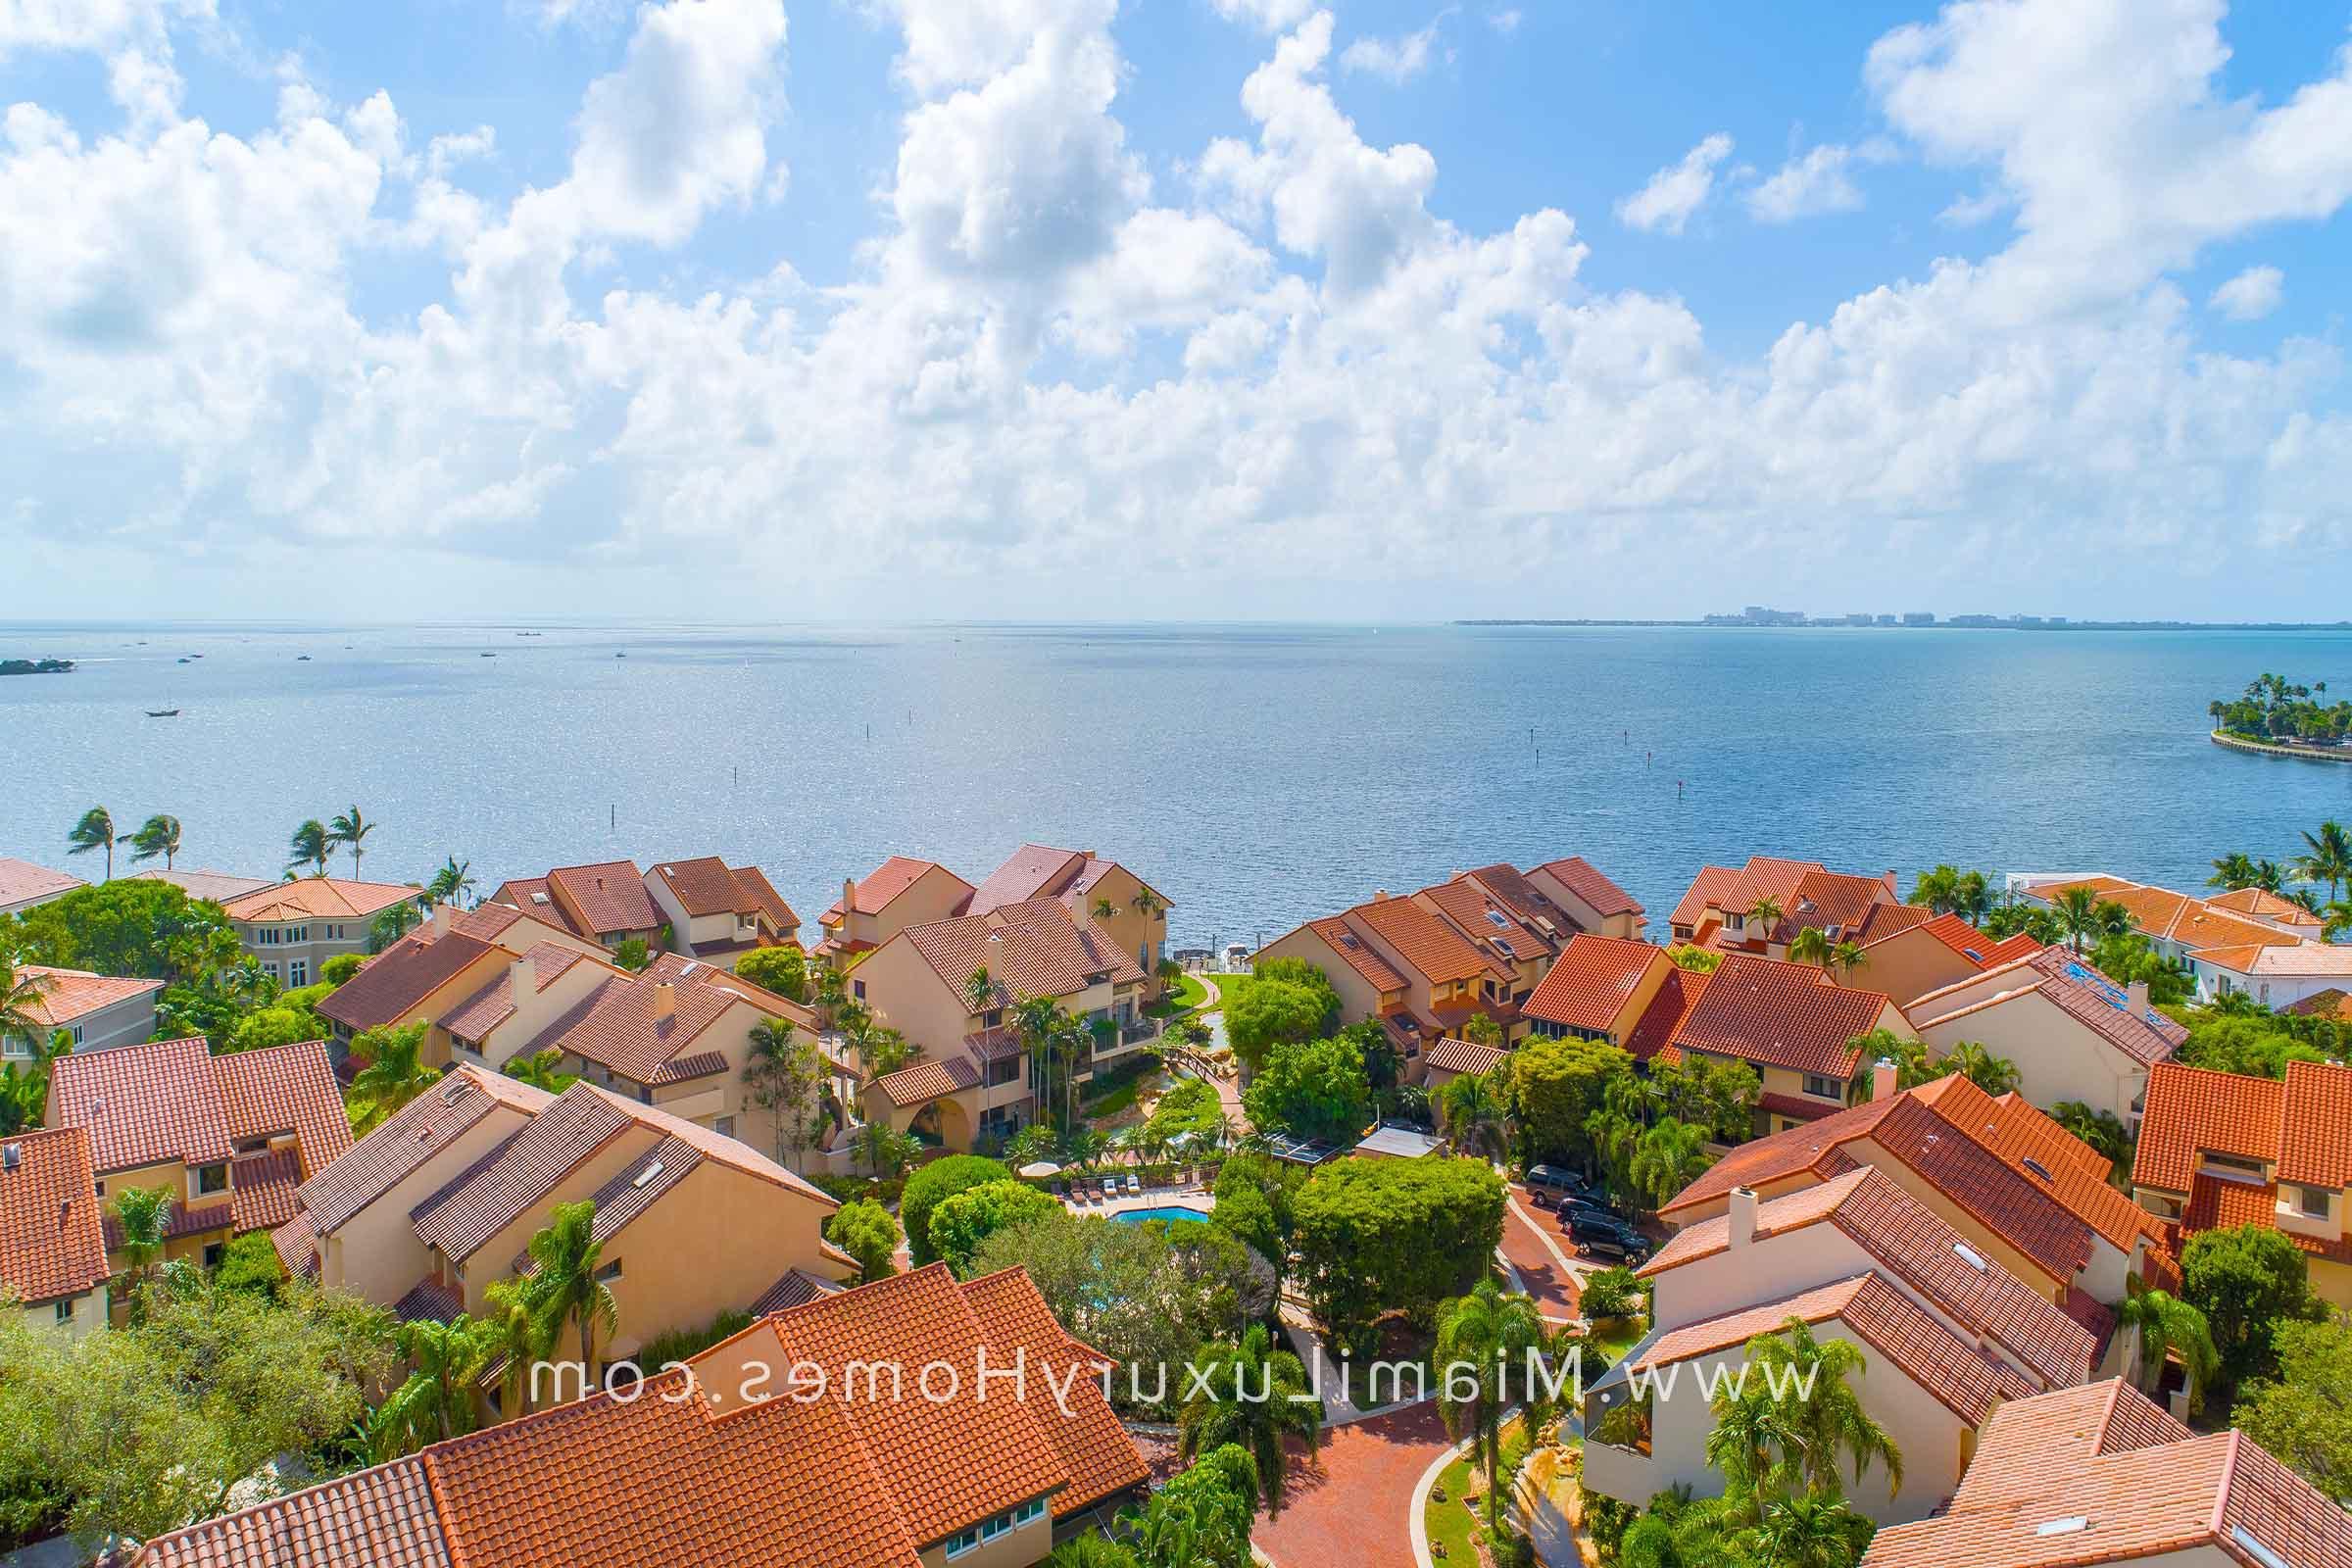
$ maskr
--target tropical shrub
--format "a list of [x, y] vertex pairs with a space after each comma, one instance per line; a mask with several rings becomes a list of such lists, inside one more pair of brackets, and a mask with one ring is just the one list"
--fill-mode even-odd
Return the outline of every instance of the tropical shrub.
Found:
[[1298, 1189], [1294, 1202], [1298, 1278], [1320, 1327], [1349, 1354], [1368, 1355], [1373, 1348], [1372, 1329], [1383, 1314], [1399, 1311], [1425, 1326], [1443, 1301], [1463, 1292], [1483, 1276], [1501, 1234], [1505, 1189], [1490, 1165], [1472, 1158], [1387, 1160], [1347, 1158], [1322, 1166]]
[[933, 1210], [946, 1200], [967, 1189], [1013, 1179], [1011, 1171], [1002, 1162], [982, 1155], [951, 1155], [924, 1165], [906, 1182], [900, 1209], [900, 1221], [905, 1231], [913, 1262], [919, 1267], [939, 1259], [928, 1231]]
[[2203, 1313], [2228, 1384], [2278, 1375], [2275, 1331], [2280, 1324], [2317, 1319], [2323, 1313], [2309, 1287], [2307, 1259], [2291, 1240], [2272, 1227], [2249, 1225], [2203, 1232], [2190, 1237], [2182, 1252], [2183, 1299]]
[[1282, 1041], [1271, 1045], [1255, 1077], [1244, 1093], [1244, 1105], [1253, 1127], [1345, 1143], [1357, 1138], [1370, 1120], [1371, 1093], [1361, 1053], [1350, 1041], [1337, 1038], [1299, 1042]]
[[1038, 1188], [1013, 1178], [972, 1186], [943, 1199], [930, 1213], [927, 1232], [930, 1249], [960, 1278], [972, 1277], [973, 1259], [981, 1244], [993, 1234], [1047, 1215], [1065, 1212], [1059, 1200]]
[[826, 1224], [826, 1236], [860, 1264], [860, 1283], [869, 1283], [895, 1274], [895, 1254], [902, 1236], [897, 1220], [880, 1203], [863, 1199], [842, 1205]]

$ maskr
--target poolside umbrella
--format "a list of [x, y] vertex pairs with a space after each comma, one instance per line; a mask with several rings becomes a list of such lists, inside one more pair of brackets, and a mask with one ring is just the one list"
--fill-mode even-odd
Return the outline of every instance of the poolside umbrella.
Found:
[[1041, 1179], [1058, 1174], [1061, 1168], [1059, 1164], [1049, 1160], [1038, 1160], [1021, 1167], [1018, 1173], [1022, 1178]]

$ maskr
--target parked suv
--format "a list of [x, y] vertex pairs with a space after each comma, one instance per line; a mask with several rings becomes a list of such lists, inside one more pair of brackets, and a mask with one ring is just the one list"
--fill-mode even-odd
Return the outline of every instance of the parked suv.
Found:
[[1564, 1225], [1580, 1253], [1615, 1259], [1631, 1266], [1646, 1261], [1652, 1250], [1650, 1242], [1637, 1230], [1613, 1218], [1579, 1209], [1564, 1214]]
[[1529, 1169], [1525, 1183], [1531, 1199], [1539, 1207], [1551, 1207], [1570, 1199], [1597, 1206], [1601, 1200], [1591, 1184], [1575, 1173], [1559, 1167], [1540, 1164]]

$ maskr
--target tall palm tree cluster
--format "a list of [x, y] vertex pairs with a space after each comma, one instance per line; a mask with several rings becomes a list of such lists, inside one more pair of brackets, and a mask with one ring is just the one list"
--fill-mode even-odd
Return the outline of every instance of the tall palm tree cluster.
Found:
[[329, 858], [340, 848], [351, 852], [354, 880], [359, 880], [366, 840], [378, 824], [367, 818], [356, 805], [325, 822], [314, 818], [302, 822], [291, 837], [286, 871], [289, 877], [307, 865], [315, 876], [325, 877]]
[[[2352, 890], [2352, 831], [2332, 819], [2301, 834], [2304, 848], [2284, 864], [2236, 852], [2215, 858], [2207, 886], [2232, 891], [2254, 888], [2286, 898], [2323, 917], [2323, 935], [2330, 941], [2352, 929], [2352, 901], [2344, 896]], [[2325, 886], [2325, 900], [2316, 890]]]
[[[530, 1367], [560, 1353], [575, 1353], [593, 1385], [597, 1380], [597, 1347], [617, 1331], [617, 1307], [611, 1290], [600, 1278], [602, 1243], [595, 1239], [593, 1201], [558, 1205], [529, 1245], [530, 1272], [488, 1287], [486, 1311], [478, 1318], [462, 1312], [446, 1324], [423, 1319], [402, 1327], [401, 1339], [415, 1371], [384, 1399], [368, 1422], [368, 1438], [373, 1459], [382, 1462], [475, 1429], [479, 1422], [475, 1393], [495, 1369], [499, 1378], [499, 1410], [509, 1420], [523, 1413], [530, 1396]], [[567, 1329], [577, 1336], [571, 1345], [564, 1344]]]
[[150, 816], [134, 831], [120, 833], [109, 808], [96, 805], [84, 812], [68, 834], [68, 854], [74, 855], [104, 852], [106, 879], [111, 880], [115, 845], [125, 844], [132, 846], [131, 862], [135, 864], [162, 858], [170, 870], [181, 846], [181, 824], [176, 816], [161, 813]]
[[1940, 864], [1917, 877], [1909, 902], [1937, 913], [1953, 913], [1972, 923], [1981, 923], [1994, 906], [1988, 880], [1981, 870], [1962, 871], [1948, 864]]

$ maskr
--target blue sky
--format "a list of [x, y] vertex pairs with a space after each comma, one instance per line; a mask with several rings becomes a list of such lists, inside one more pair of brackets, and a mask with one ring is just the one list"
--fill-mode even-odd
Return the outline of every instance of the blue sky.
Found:
[[0, 13], [0, 538], [61, 614], [544, 613], [1216, 615], [1689, 614], [1739, 604], [2333, 619], [2352, 577], [2352, 425], [2341, 360], [2352, 165], [2352, 6], [2198, 0], [2019, 0], [1807, 5], [1252, 0], [521, 0], [318, 7], [262, 0], [29, 0]]

